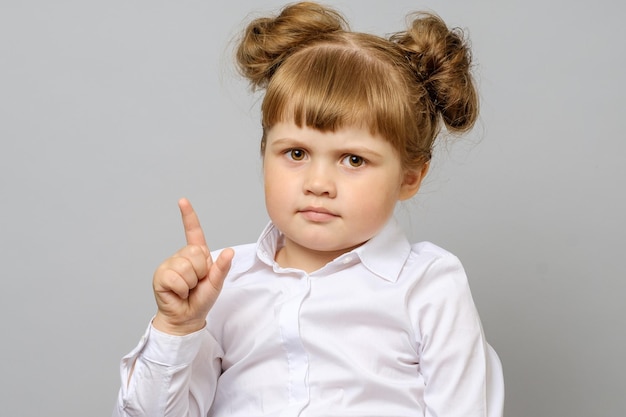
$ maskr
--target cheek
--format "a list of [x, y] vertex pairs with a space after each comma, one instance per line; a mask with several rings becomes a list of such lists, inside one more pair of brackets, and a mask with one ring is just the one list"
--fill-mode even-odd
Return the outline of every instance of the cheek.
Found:
[[286, 196], [286, 189], [288, 188], [283, 176], [274, 169], [266, 166], [264, 169], [264, 190], [266, 207], [270, 214], [275, 213], [277, 209], [284, 205], [283, 202]]
[[266, 183], [265, 186], [265, 206], [267, 213], [272, 221], [276, 222], [276, 218], [280, 212], [278, 209], [281, 205], [281, 202], [276, 199], [280, 194], [276, 192], [274, 188], [270, 186]]
[[263, 171], [263, 175], [264, 187], [266, 194], [270, 193], [275, 194], [279, 193], [281, 186], [284, 186], [284, 182], [281, 180], [281, 176], [279, 172], [271, 166], [265, 166]]
[[396, 204], [399, 198], [399, 186], [390, 181], [386, 181], [378, 184], [374, 184], [370, 183], [367, 187], [360, 188], [358, 192], [351, 190], [350, 196], [351, 202], [354, 207], [359, 207], [359, 211], [365, 216], [380, 217], [388, 217], [390, 213], [394, 210]]

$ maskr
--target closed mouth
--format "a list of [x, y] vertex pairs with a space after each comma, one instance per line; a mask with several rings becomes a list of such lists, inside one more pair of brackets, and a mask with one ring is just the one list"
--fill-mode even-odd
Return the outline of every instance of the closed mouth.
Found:
[[311, 212], [336, 216], [338, 215], [334, 213], [333, 212], [322, 207], [306, 207], [297, 211], [302, 212]]
[[298, 213], [303, 215], [306, 218], [311, 221], [316, 222], [332, 220], [333, 218], [340, 217], [339, 215], [329, 210], [322, 207], [306, 207], [297, 211]]

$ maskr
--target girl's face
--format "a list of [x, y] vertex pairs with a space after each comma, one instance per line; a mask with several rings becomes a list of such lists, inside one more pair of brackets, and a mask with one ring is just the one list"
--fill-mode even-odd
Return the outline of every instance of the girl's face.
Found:
[[278, 229], [285, 234], [284, 247], [277, 253], [276, 260], [283, 267], [299, 268], [309, 272], [318, 269], [336, 257], [364, 243], [378, 233], [392, 215], [396, 202], [413, 196], [417, 191], [428, 166], [418, 170], [404, 170], [397, 153], [390, 143], [362, 128], [350, 127], [331, 132], [324, 132], [306, 127], [299, 128], [294, 122], [282, 122], [275, 125], [268, 131], [264, 160], [265, 200], [269, 216]]

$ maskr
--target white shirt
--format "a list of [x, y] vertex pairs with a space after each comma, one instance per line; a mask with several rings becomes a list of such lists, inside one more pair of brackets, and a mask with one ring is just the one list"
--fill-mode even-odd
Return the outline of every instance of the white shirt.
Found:
[[[356, 416], [501, 417], [504, 397], [502, 370], [498, 357], [485, 340], [480, 322], [461, 263], [455, 256], [428, 242], [410, 245], [393, 219], [375, 238], [309, 274], [301, 270], [281, 268], [273, 259], [282, 242], [282, 234], [270, 223], [256, 243], [235, 247], [235, 258], [221, 294], [208, 316], [205, 330], [181, 337], [163, 334], [150, 326], [137, 347], [121, 361], [122, 384], [114, 416], [211, 416], [222, 417], [285, 416], [322, 417]], [[126, 386], [134, 363], [132, 378]]]

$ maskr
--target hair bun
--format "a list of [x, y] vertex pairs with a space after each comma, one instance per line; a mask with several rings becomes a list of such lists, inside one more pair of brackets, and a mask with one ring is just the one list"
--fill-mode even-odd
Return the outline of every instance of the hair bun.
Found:
[[392, 40], [403, 48], [417, 79], [424, 87], [433, 105], [442, 116], [444, 122], [449, 129], [455, 131], [466, 131], [472, 127], [478, 115], [478, 96], [470, 73], [471, 61], [471, 54], [463, 33], [459, 28], [450, 30], [439, 16], [428, 13], [420, 13], [414, 15], [409, 29], [405, 32], [401, 32], [392, 36]]
[[323, 38], [326, 34], [348, 29], [348, 25], [342, 16], [335, 11], [315, 3], [304, 2], [286, 6], [276, 17], [260, 18], [254, 19], [244, 30], [242, 38], [236, 53], [237, 63], [242, 74], [249, 79], [253, 87], [265, 87], [276, 70], [286, 57], [302, 46]]

